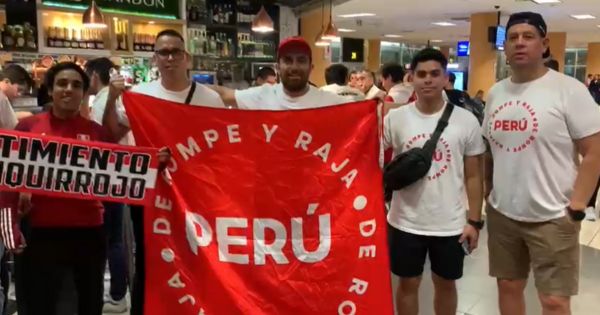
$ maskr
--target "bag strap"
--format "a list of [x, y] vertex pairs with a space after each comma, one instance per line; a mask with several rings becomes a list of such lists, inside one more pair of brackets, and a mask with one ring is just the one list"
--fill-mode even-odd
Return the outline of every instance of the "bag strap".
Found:
[[185, 101], [186, 106], [187, 105], [189, 105], [192, 99], [196, 89], [196, 82], [192, 81], [192, 84], [189, 91]]
[[448, 101], [443, 113], [439, 120], [438, 120], [436, 128], [431, 138], [427, 141], [423, 147], [423, 149], [427, 150], [431, 150], [433, 155], [433, 151], [437, 144], [441, 135], [447, 126], [454, 107], [454, 105]]

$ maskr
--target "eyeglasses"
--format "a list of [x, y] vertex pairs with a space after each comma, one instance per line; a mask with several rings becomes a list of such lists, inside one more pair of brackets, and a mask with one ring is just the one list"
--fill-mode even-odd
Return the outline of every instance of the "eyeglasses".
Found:
[[185, 51], [181, 49], [163, 49], [155, 51], [155, 54], [159, 57], [163, 59], [167, 59], [170, 57], [169, 56], [175, 60], [179, 60], [183, 58], [185, 54]]

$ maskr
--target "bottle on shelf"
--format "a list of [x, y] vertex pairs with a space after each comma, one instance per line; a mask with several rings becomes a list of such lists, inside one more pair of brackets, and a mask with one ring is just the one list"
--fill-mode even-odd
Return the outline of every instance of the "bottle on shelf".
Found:
[[116, 24], [116, 34], [117, 46], [116, 50], [120, 51], [124, 51], [128, 50], [126, 31], [126, 25], [124, 21], [117, 21]]
[[13, 27], [10, 25], [4, 24], [4, 28], [2, 34], [2, 42], [5, 49], [10, 49], [14, 47], [15, 43], [13, 35]]
[[134, 33], [134, 38], [133, 42], [134, 46], [134, 51], [139, 51], [143, 50], [141, 48], [143, 44], [142, 39], [142, 34], [138, 33]]
[[63, 48], [64, 46], [64, 35], [63, 28], [59, 27], [54, 27], [56, 35], [55, 40], [55, 47], [59, 48]]
[[96, 42], [95, 40], [96, 48], [99, 49], [105, 49], [104, 39], [104, 35], [102, 31], [100, 30], [96, 30]]
[[56, 36], [56, 32], [54, 27], [50, 26], [51, 27], [48, 27], [46, 32], [47, 40], [47, 47], [55, 47]]
[[63, 31], [65, 35], [64, 40], [64, 47], [67, 48], [71, 48], [72, 46], [72, 36], [71, 29], [65, 27], [64, 29], [63, 27]]

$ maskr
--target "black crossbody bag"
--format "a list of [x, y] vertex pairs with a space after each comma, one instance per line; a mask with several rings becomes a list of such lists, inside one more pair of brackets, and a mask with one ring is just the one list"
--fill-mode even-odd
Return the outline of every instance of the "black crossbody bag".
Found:
[[196, 82], [192, 81], [192, 84], [189, 91], [185, 101], [185, 104], [188, 105], [190, 104], [195, 92], [196, 88]]
[[390, 163], [385, 166], [383, 175], [386, 200], [389, 201], [393, 191], [402, 189], [414, 183], [425, 176], [431, 168], [433, 155], [438, 142], [443, 132], [447, 126], [454, 107], [452, 103], [447, 103], [446, 107], [442, 115], [438, 121], [436, 128], [431, 138], [426, 142], [422, 148], [413, 148], [396, 156]]

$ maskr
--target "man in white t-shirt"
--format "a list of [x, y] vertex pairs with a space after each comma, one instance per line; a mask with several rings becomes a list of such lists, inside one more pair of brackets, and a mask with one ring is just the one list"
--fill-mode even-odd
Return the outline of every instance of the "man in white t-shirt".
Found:
[[349, 102], [354, 102], [364, 100], [365, 98], [364, 94], [359, 90], [351, 87], [347, 85], [348, 75], [348, 68], [342, 64], [333, 64], [328, 67], [325, 71], [325, 78], [327, 85], [320, 88], [321, 90], [333, 93], [344, 98]]
[[402, 104], [407, 104], [414, 90], [411, 85], [405, 85], [403, 81], [405, 74], [404, 68], [400, 65], [396, 63], [391, 63], [383, 65], [380, 72], [381, 74], [381, 81], [383, 87], [387, 93], [385, 100], [387, 102]]
[[[485, 149], [480, 126], [474, 116], [464, 109], [455, 106], [445, 129], [438, 142], [432, 160], [432, 165], [426, 177], [398, 191], [394, 191], [391, 206], [387, 218], [389, 226], [389, 241], [392, 273], [400, 277], [396, 298], [397, 314], [418, 315], [418, 293], [426, 258], [430, 257], [435, 296], [434, 306], [436, 314], [457, 314], [457, 293], [455, 281], [462, 277], [465, 251], [471, 252], [477, 247], [479, 231], [483, 226], [481, 211], [483, 196], [483, 184], [481, 168], [481, 159]], [[414, 87], [418, 97], [417, 101], [389, 111], [384, 120], [384, 144], [386, 148], [392, 148], [396, 156], [413, 148], [422, 147], [431, 136], [447, 105], [442, 96], [443, 89], [448, 79], [446, 74], [447, 58], [438, 50], [428, 48], [417, 53], [411, 64], [414, 71]], [[468, 200], [466, 205], [464, 199], [465, 192]]]
[[[513, 76], [495, 84], [489, 92], [483, 127], [492, 153], [486, 157], [486, 193], [489, 193], [487, 213], [489, 237], [490, 275], [498, 279], [500, 313], [506, 315], [525, 314], [524, 291], [530, 269], [533, 269], [535, 283], [544, 314], [570, 314], [570, 297], [578, 293], [579, 263], [579, 238], [580, 222], [585, 216], [584, 211], [598, 180], [600, 172], [600, 112], [583, 84], [574, 79], [545, 67], [542, 56], [548, 47], [547, 28], [542, 16], [531, 11], [512, 14], [507, 24], [505, 52]], [[579, 153], [584, 158], [578, 163]]]
[[358, 73], [358, 82], [360, 90], [365, 94], [365, 99], [383, 99], [385, 96], [385, 91], [380, 90], [375, 84], [375, 75], [372, 71], [364, 70]]
[[302, 37], [290, 37], [281, 42], [278, 49], [276, 66], [281, 78], [281, 83], [273, 85], [265, 85], [244, 90], [235, 90], [220, 86], [211, 86], [211, 88], [218, 92], [226, 105], [242, 109], [281, 110], [314, 108], [340, 104], [348, 101], [333, 93], [322, 91], [308, 83], [310, 74], [313, 68], [311, 48]]
[[[134, 92], [174, 102], [198, 106], [225, 107], [217, 93], [200, 84], [192, 83], [187, 74], [187, 67], [192, 58], [185, 48], [185, 43], [183, 37], [177, 31], [168, 29], [161, 32], [156, 37], [153, 61], [159, 69], [160, 79], [149, 83], [143, 83], [132, 88]], [[143, 208], [131, 206], [131, 213], [134, 229], [134, 234], [136, 245], [135, 258], [135, 266], [136, 270], [131, 301], [131, 315], [144, 315], [143, 309], [144, 301], [144, 275], [145, 271], [143, 237]], [[120, 100], [120, 96], [125, 89], [125, 82], [123, 77], [119, 75], [113, 75], [110, 80], [109, 90], [103, 120], [103, 125], [108, 126], [115, 139], [121, 139], [130, 131], [128, 118]]]
[[[192, 82], [187, 75], [187, 67], [192, 57], [185, 49], [185, 43], [183, 38], [176, 30], [166, 30], [159, 33], [156, 38], [155, 50], [152, 60], [157, 65], [161, 79], [147, 83], [142, 83], [133, 87], [130, 91], [178, 103], [197, 106], [224, 107], [219, 95], [204, 85]], [[104, 120], [104, 124], [108, 126], [118, 140], [129, 131], [129, 121], [124, 110], [120, 103], [120, 95], [125, 89], [124, 77], [115, 74], [111, 80]]]

